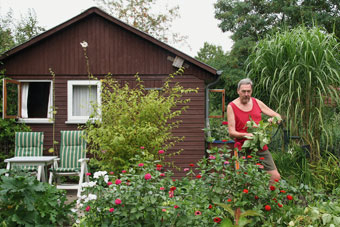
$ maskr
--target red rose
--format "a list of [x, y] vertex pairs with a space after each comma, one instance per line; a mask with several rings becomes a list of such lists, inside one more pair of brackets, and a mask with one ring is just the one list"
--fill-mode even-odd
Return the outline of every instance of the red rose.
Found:
[[275, 186], [270, 186], [270, 190], [273, 191], [276, 189]]
[[268, 205], [266, 205], [265, 208], [266, 211], [270, 211], [271, 209], [272, 208]]
[[291, 195], [287, 195], [287, 199], [289, 200], [293, 200], [293, 197]]

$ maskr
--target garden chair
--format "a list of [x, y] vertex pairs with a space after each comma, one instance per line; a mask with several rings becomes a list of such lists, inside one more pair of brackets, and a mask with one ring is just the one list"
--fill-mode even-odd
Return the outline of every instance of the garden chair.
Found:
[[[57, 178], [56, 185], [58, 189], [63, 189], [78, 190], [77, 195], [79, 198], [81, 193], [83, 180], [85, 175], [86, 182], [89, 182], [89, 177], [86, 175], [87, 171], [87, 161], [90, 160], [86, 158], [86, 142], [82, 135], [84, 135], [83, 131], [61, 131], [60, 152], [59, 158], [55, 159], [53, 166], [50, 170], [49, 184], [51, 184], [54, 176]], [[59, 176], [79, 176], [79, 184], [60, 184], [59, 180]]]
[[[43, 144], [44, 136], [43, 132], [15, 132], [15, 151], [14, 156], [16, 157], [20, 157], [43, 156]], [[20, 169], [34, 173], [36, 172], [38, 180], [39, 178], [40, 180], [41, 172], [42, 170], [36, 166], [24, 165], [16, 166], [15, 164], [11, 167], [15, 169]]]

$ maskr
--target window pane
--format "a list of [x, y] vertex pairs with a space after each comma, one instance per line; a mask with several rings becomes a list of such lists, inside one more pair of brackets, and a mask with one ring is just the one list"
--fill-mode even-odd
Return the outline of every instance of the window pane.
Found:
[[47, 118], [48, 111], [48, 105], [50, 89], [50, 82], [29, 82], [27, 105], [28, 118]]
[[96, 104], [97, 100], [97, 85], [74, 85], [73, 88], [72, 112], [72, 116], [89, 116], [93, 111], [94, 110], [93, 105]]

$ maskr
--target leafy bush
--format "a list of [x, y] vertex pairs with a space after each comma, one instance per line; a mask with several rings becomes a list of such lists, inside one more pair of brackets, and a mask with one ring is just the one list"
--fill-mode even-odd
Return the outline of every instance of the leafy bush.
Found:
[[47, 226], [56, 225], [61, 226], [64, 224], [68, 224], [71, 220], [71, 209], [75, 203], [65, 204], [66, 200], [65, 192], [58, 190], [54, 186], [37, 181], [36, 177], [27, 174], [22, 172], [11, 172], [10, 177], [3, 175], [8, 171], [4, 170], [0, 170], [0, 225], [5, 226]]
[[117, 171], [127, 167], [130, 159], [136, 155], [141, 146], [145, 147], [146, 157], [151, 160], [155, 158], [158, 150], [162, 149], [167, 150], [183, 138], [172, 135], [172, 130], [178, 126], [180, 122], [177, 117], [187, 108], [186, 104], [190, 100], [182, 95], [193, 92], [197, 92], [197, 89], [185, 89], [177, 83], [173, 84], [174, 77], [182, 74], [183, 70], [179, 69], [176, 73], [169, 75], [160, 90], [146, 90], [140, 78], [136, 74], [136, 86], [133, 87], [127, 83], [121, 85], [109, 75], [102, 81], [102, 91], [101, 96], [102, 102], [99, 120], [87, 123], [84, 129], [86, 133], [90, 151], [95, 156], [92, 160], [104, 170], [109, 170], [113, 167]]

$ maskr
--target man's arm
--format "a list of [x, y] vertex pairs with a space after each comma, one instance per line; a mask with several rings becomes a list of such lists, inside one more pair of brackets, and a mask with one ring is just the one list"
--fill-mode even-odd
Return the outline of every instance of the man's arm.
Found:
[[234, 112], [230, 104], [227, 107], [227, 112], [228, 126], [229, 136], [232, 138], [236, 138], [241, 139], [245, 138], [245, 136], [251, 137], [254, 135], [250, 133], [243, 133], [236, 131], [235, 124], [236, 126]]
[[277, 117], [282, 118], [280, 114], [274, 111], [266, 105], [261, 101], [257, 99], [256, 99], [262, 112], [266, 115], [272, 117]]

